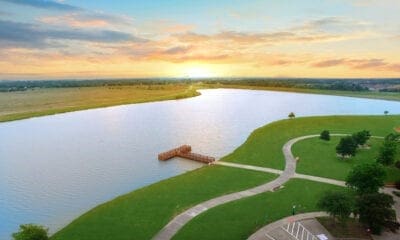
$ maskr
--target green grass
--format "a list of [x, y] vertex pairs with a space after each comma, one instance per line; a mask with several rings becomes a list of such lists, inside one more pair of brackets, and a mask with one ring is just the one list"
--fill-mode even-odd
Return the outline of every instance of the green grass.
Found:
[[192, 85], [179, 83], [177, 84], [153, 85], [116, 86], [104, 87], [86, 87], [64, 88], [53, 88], [33, 89], [25, 91], [11, 92], [0, 92], [0, 122], [10, 121], [74, 111], [118, 105], [167, 100], [179, 99], [197, 96], [201, 94], [195, 90], [199, 89], [222, 88], [265, 90], [331, 95], [345, 96], [400, 101], [400, 94], [396, 93], [370, 92], [361, 92], [341, 91], [310, 89], [293, 88], [261, 87], [241, 85], [219, 84], [207, 84], [197, 83]]
[[51, 238], [53, 240], [90, 239], [94, 239], [98, 240], [105, 239], [121, 240], [122, 239], [149, 239], [153, 236], [176, 215], [186, 209], [196, 204], [214, 197], [252, 187], [270, 181], [276, 177], [276, 175], [226, 167], [218, 166], [207, 166], [160, 182], [119, 197], [111, 201], [101, 205], [91, 210], [78, 218]]
[[[196, 204], [224, 194], [238, 191], [259, 185], [274, 179], [275, 175], [239, 169], [217, 166], [209, 166], [157, 183], [122, 196], [95, 208], [78, 218], [53, 236], [52, 240], [89, 239], [149, 239], [153, 236], [175, 216], [190, 207]], [[198, 216], [179, 232], [175, 239], [190, 239], [194, 237], [200, 239], [242, 239], [248, 236], [261, 226], [291, 214], [291, 207], [294, 203], [302, 213], [318, 210], [315, 205], [323, 191], [340, 188], [336, 186], [297, 179], [287, 183], [283, 189], [273, 193], [269, 192], [223, 205], [212, 209]], [[282, 152], [282, 145], [292, 138], [310, 134], [319, 134], [322, 130], [327, 129], [335, 133], [351, 133], [365, 129], [370, 130], [373, 135], [384, 136], [400, 125], [400, 116], [331, 116], [327, 117], [312, 117], [278, 121], [267, 125], [254, 131], [243, 145], [227, 156], [222, 160], [261, 166], [283, 169], [284, 159]], [[338, 178], [342, 176], [340, 168], [345, 166], [335, 166], [339, 169], [332, 173], [328, 164], [324, 163], [319, 166], [326, 174], [338, 174]], [[373, 148], [360, 154], [375, 153], [378, 140], [372, 140]], [[306, 163], [303, 156], [300, 162]], [[312, 145], [305, 140], [304, 144]], [[324, 151], [330, 147], [324, 146]]]
[[157, 101], [178, 99], [196, 96], [200, 94], [192, 86], [184, 84], [177, 84], [173, 85], [150, 85], [122, 86], [104, 87], [60, 88], [37, 89], [18, 92], [0, 92], [0, 122], [16, 120], [39, 116], [48, 115], [73, 111], [117, 105], [148, 102], [153, 101]]
[[[277, 121], [255, 130], [243, 144], [233, 152], [221, 160], [279, 169], [284, 169], [284, 157], [282, 151], [282, 146], [288, 141], [293, 138], [311, 134], [317, 134], [326, 129], [333, 133], [352, 133], [366, 129], [370, 131], [372, 135], [385, 136], [389, 133], [394, 131], [395, 127], [400, 126], [400, 115], [395, 115], [391, 116], [332, 116], [299, 118]], [[329, 168], [329, 166], [324, 167]]]
[[250, 85], [237, 85], [218, 83], [220, 84], [198, 84], [197, 86], [204, 89], [213, 88], [227, 88], [238, 89], [261, 90], [265, 90], [287, 92], [307, 93], [312, 94], [330, 95], [341, 96], [354, 97], [361, 98], [378, 99], [394, 101], [400, 101], [400, 94], [395, 92], [386, 92], [364, 91], [346, 91], [334, 90], [312, 89], [303, 88], [275, 87], [252, 86]]
[[196, 217], [181, 229], [173, 239], [178, 240], [182, 239], [225, 240], [246, 239], [259, 228], [265, 225], [290, 215], [292, 210], [293, 205], [297, 205], [297, 213], [306, 212], [311, 212], [319, 210], [316, 206], [317, 201], [324, 192], [328, 190], [339, 190], [341, 187], [303, 180], [297, 179], [287, 182], [284, 188], [274, 192], [268, 192], [239, 200], [216, 207], [205, 212]]
[[[383, 141], [382, 139], [376, 139], [372, 138], [368, 143], [371, 147], [370, 149], [358, 149], [356, 156], [348, 159], [344, 159], [337, 157], [335, 149], [341, 137], [331, 137], [331, 141], [324, 141], [318, 138], [305, 139], [293, 145], [292, 150], [294, 156], [298, 156], [300, 160], [297, 164], [296, 172], [311, 175], [332, 178], [340, 180], [345, 180], [349, 172], [354, 166], [358, 164], [375, 162], [380, 147]], [[387, 173], [386, 182], [393, 182], [400, 178], [400, 170], [393, 166], [391, 167], [386, 167]]]

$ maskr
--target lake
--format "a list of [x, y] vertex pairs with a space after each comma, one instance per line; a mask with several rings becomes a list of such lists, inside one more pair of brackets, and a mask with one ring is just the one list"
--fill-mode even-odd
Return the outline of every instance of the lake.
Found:
[[320, 95], [265, 91], [216, 89], [201, 91], [202, 95], [194, 98], [168, 101], [118, 106], [67, 113], [4, 123], [0, 123], [0, 239], [9, 239], [11, 233], [17, 230], [19, 223], [35, 223], [48, 226], [53, 233], [86, 211], [101, 203], [138, 188], [202, 166], [201, 164], [181, 159], [159, 162], [156, 157], [158, 153], [183, 144], [191, 144], [194, 152], [202, 153], [219, 158], [227, 154], [243, 143], [254, 129], [276, 120], [287, 118], [288, 112], [295, 112], [297, 116], [333, 115], [346, 114], [382, 114], [386, 109], [391, 113], [400, 114], [400, 102]]

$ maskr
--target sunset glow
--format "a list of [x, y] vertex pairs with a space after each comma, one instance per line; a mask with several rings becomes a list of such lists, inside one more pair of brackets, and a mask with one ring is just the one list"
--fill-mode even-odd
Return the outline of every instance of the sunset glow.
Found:
[[312, 1], [228, 1], [126, 1], [115, 4], [107, 0], [93, 1], [66, 0], [61, 1], [23, 0], [19, 1], [0, 0], [0, 79], [42, 79], [128, 77], [189, 77], [193, 78], [212, 77], [397, 77], [400, 73], [400, 41], [399, 22], [400, 2], [396, 0], [329, 0], [316, 3]]

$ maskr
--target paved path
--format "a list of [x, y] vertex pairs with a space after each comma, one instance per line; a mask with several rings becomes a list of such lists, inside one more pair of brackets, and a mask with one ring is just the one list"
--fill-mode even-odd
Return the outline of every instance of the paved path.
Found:
[[[292, 145], [299, 141], [310, 138], [320, 137], [318, 135], [308, 135], [289, 140], [283, 147], [282, 149], [285, 159], [285, 168], [283, 171], [274, 169], [240, 164], [217, 161], [215, 164], [246, 169], [271, 173], [280, 174], [280, 176], [274, 180], [265, 184], [249, 189], [225, 195], [215, 198], [209, 200], [196, 205], [176, 216], [153, 237], [153, 240], [169, 240], [186, 224], [195, 217], [211, 208], [236, 200], [269, 191], [272, 191], [282, 185], [290, 179], [294, 177], [332, 184], [341, 186], [345, 186], [344, 182], [332, 179], [325, 178], [300, 174], [295, 174], [296, 164], [296, 160], [291, 151]], [[331, 134], [331, 136], [346, 136], [349, 134]], [[380, 137], [372, 136], [375, 138], [382, 138]]]
[[324, 212], [314, 212], [310, 213], [300, 214], [297, 215], [286, 217], [282, 219], [267, 225], [261, 228], [256, 232], [249, 237], [248, 240], [256, 240], [265, 239], [269, 232], [273, 230], [291, 222], [314, 218], [319, 217], [328, 216], [328, 214]]

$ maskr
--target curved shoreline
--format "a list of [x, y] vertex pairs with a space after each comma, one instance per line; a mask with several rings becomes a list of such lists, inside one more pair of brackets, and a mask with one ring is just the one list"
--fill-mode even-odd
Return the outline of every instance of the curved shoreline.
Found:
[[104, 108], [108, 107], [135, 104], [164, 101], [184, 99], [199, 96], [202, 94], [199, 90], [224, 89], [244, 90], [267, 91], [306, 94], [321, 95], [343, 97], [347, 97], [363, 99], [379, 100], [399, 102], [400, 99], [395, 99], [383, 96], [363, 95], [359, 95], [349, 92], [342, 91], [342, 92], [326, 90], [302, 89], [295, 89], [268, 88], [249, 86], [224, 86], [220, 87], [206, 86], [208, 87], [188, 88], [186, 91], [177, 93], [172, 95], [160, 96], [150, 99], [145, 100], [141, 99], [135, 100], [125, 100], [115, 103], [109, 103], [77, 106], [43, 110], [31, 112], [24, 112], [7, 114], [0, 116], [0, 123], [28, 119], [38, 117], [55, 115], [56, 114], [61, 114], [70, 112], [81, 111], [92, 109]]

